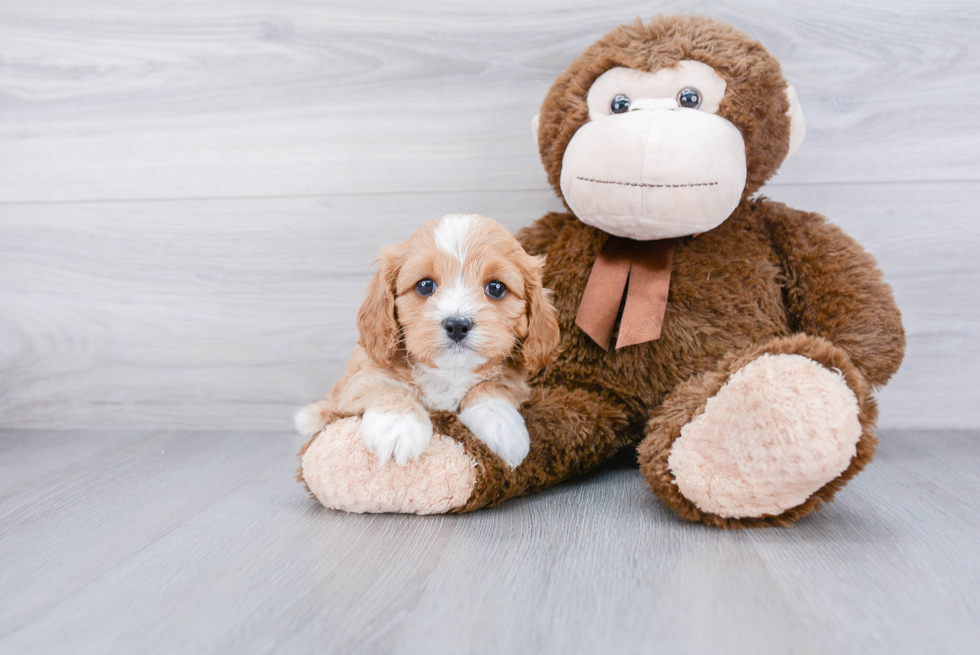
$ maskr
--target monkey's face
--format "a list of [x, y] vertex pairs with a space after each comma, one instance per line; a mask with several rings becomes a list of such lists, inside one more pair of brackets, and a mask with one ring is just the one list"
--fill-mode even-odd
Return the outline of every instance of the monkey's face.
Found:
[[642, 240], [669, 238], [707, 231], [719, 225], [734, 211], [741, 198], [746, 179], [745, 146], [740, 132], [732, 123], [716, 114], [727, 84], [709, 65], [687, 59], [674, 67], [653, 73], [618, 67], [605, 72], [592, 85], [587, 95], [589, 121], [576, 131], [564, 152], [560, 185], [565, 201], [580, 220], [613, 235]]
[[777, 61], [756, 41], [725, 24], [709, 19], [687, 16], [661, 17], [645, 25], [639, 21], [618, 27], [590, 47], [558, 77], [541, 106], [540, 129], [535, 118], [539, 149], [550, 182], [581, 221], [614, 235], [641, 240], [678, 237], [711, 230], [726, 220], [744, 199], [759, 189], [803, 141], [804, 123], [795, 92], [786, 84]]

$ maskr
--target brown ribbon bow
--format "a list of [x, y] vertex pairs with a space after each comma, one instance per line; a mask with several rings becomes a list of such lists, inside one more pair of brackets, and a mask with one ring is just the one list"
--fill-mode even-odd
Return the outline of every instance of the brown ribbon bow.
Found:
[[599, 345], [608, 352], [619, 309], [625, 296], [625, 303], [615, 348], [656, 340], [660, 337], [668, 296], [673, 254], [674, 240], [638, 241], [610, 236], [593, 266], [576, 318], [576, 324]]

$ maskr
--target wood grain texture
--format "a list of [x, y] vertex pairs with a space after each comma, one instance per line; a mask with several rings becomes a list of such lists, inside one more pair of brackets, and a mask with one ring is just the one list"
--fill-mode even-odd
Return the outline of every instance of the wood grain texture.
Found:
[[764, 0], [750, 2], [565, 0], [530, 4], [514, 0], [475, 3], [429, 0], [397, 3], [295, 0], [211, 1], [47, 0], [29, 3], [3, 0], [0, 11], [0, 202], [304, 195], [361, 193], [546, 189], [529, 124], [553, 79], [590, 43], [617, 24], [657, 12], [707, 14], [732, 23], [760, 39], [783, 64], [788, 79], [796, 86], [808, 119], [807, 143], [776, 183], [951, 180], [979, 180], [980, 109], [980, 7], [973, 0], [793, 2]]
[[275, 432], [140, 431], [124, 433], [15, 431], [0, 434], [0, 461], [20, 471], [17, 484], [0, 489], [0, 653], [302, 653], [449, 653], [472, 652], [556, 653], [645, 652], [773, 653], [973, 653], [980, 636], [980, 478], [973, 463], [980, 454], [980, 436], [975, 432], [883, 432], [878, 459], [840, 494], [838, 501], [792, 528], [727, 533], [681, 522], [651, 495], [634, 468], [613, 468], [579, 481], [467, 516], [356, 516], [328, 511], [308, 500], [291, 476], [298, 438]]
[[911, 335], [907, 363], [883, 396], [882, 426], [965, 427], [980, 425], [980, 394], [973, 382], [979, 364], [977, 271], [980, 125], [980, 59], [975, 35], [980, 12], [975, 2], [860, 2], [808, 4], [780, 2], [617, 2], [600, 6], [582, 0], [530, 7], [518, 2], [454, 3], [435, 0], [395, 3], [179, 1], [0, 2], [0, 427], [149, 427], [276, 428], [287, 425], [294, 407], [322, 394], [339, 374], [355, 340], [353, 317], [378, 245], [398, 241], [423, 221], [451, 212], [485, 212], [515, 229], [560, 206], [547, 187], [530, 135], [529, 120], [555, 75], [592, 40], [621, 21], [656, 11], [706, 13], [731, 22], [757, 36], [779, 57], [803, 101], [809, 127], [805, 146], [764, 192], [798, 207], [826, 213], [876, 253], [896, 292]]
[[[10, 205], [0, 223], [0, 406], [0, 425], [8, 427], [135, 427], [286, 428], [296, 407], [320, 397], [341, 374], [356, 340], [355, 318], [379, 243], [398, 242], [422, 223], [445, 213], [472, 211], [494, 216], [513, 230], [560, 206], [549, 191], [540, 192], [352, 195], [315, 198], [88, 203], [73, 204], [69, 221], [61, 204]], [[980, 330], [980, 265], [973, 253], [980, 251], [980, 224], [976, 219], [980, 183], [935, 183], [911, 185], [785, 185], [772, 189], [774, 199], [827, 215], [862, 242], [878, 259], [895, 291], [910, 337], [904, 366], [882, 395], [881, 424], [886, 427], [968, 427], [980, 425], [980, 391], [974, 383], [980, 352], [975, 336]]]

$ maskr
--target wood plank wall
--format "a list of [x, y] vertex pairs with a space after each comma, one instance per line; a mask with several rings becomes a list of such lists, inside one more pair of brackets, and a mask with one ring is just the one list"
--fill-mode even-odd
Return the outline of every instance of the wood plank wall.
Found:
[[756, 36], [778, 57], [800, 96], [809, 127], [803, 149], [762, 192], [797, 207], [826, 213], [877, 256], [903, 310], [910, 341], [906, 365], [881, 396], [882, 427], [963, 427], [980, 425], [980, 226], [980, 5], [973, 1], [731, 2], [462, 2], [110, 0], [0, 0], [0, 427], [180, 427], [288, 429], [294, 407], [320, 396], [341, 371], [355, 339], [354, 317], [379, 244], [399, 241], [426, 220], [451, 212], [485, 212], [515, 229], [560, 206], [547, 186], [529, 123], [554, 77], [594, 39], [621, 22], [658, 13], [700, 13], [726, 20]]

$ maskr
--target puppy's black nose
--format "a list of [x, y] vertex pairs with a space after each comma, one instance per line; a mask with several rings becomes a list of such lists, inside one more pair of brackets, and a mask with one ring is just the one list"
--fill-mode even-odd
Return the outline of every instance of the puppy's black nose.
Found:
[[469, 331], [472, 327], [472, 321], [468, 318], [456, 316], [445, 319], [442, 324], [448, 335], [453, 341], [458, 342], [464, 339]]

